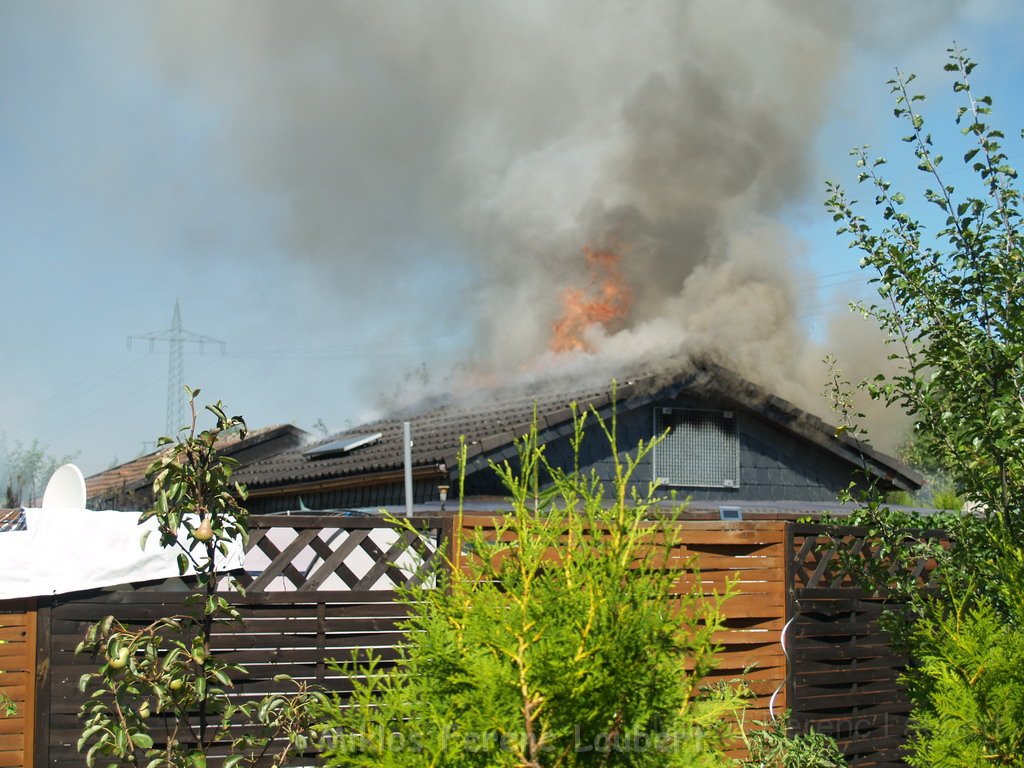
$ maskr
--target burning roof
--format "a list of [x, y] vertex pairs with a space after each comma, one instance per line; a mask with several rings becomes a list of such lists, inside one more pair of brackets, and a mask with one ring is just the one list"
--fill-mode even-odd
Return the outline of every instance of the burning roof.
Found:
[[[248, 485], [254, 497], [285, 489], [309, 492], [344, 486], [361, 477], [360, 482], [395, 481], [403, 466], [402, 422], [409, 419], [413, 426], [412, 465], [418, 477], [446, 478], [456, 463], [461, 438], [465, 440], [471, 472], [486, 466], [486, 458], [511, 458], [515, 452], [513, 442], [527, 432], [535, 416], [542, 441], [571, 432], [574, 402], [580, 410], [593, 409], [606, 418], [614, 406], [622, 413], [682, 394], [714, 397], [746, 411], [851, 466], [865, 466], [889, 488], [918, 489], [923, 479], [898, 461], [835, 431], [832, 426], [710, 361], [694, 362], [680, 360], [675, 367], [664, 367], [658, 372], [639, 371], [619, 377], [614, 393], [608, 379], [540, 380], [516, 389], [485, 390], [460, 399], [450, 398], [366, 424], [310, 445], [293, 448], [240, 470], [235, 477]], [[315, 447], [343, 441], [354, 434], [375, 436], [354, 450], [316, 455]]]
[[591, 326], [598, 325], [608, 331], [617, 331], [628, 318], [633, 302], [633, 291], [623, 278], [619, 265], [621, 256], [611, 249], [596, 249], [586, 245], [583, 250], [590, 272], [588, 284], [585, 288], [567, 287], [561, 293], [561, 314], [552, 325], [552, 335], [549, 347], [552, 352], [592, 351], [584, 335]]

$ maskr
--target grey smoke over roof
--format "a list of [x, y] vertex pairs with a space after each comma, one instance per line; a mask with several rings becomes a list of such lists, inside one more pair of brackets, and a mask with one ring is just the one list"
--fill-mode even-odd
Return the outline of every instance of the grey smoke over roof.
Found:
[[[424, 289], [436, 297], [417, 310], [441, 326], [460, 322], [474, 330], [473, 369], [499, 371], [562, 364], [546, 351], [564, 289], [589, 283], [583, 246], [613, 247], [634, 299], [630, 313], [609, 328], [591, 327], [586, 342], [597, 358], [652, 359], [691, 350], [706, 354], [812, 410], [822, 381], [819, 350], [809, 348], [801, 324], [800, 252], [779, 217], [788, 202], [818, 189], [810, 148], [830, 106], [835, 79], [853, 50], [866, 45], [887, 52], [909, 32], [943, 22], [958, 4], [915, 1], [882, 16], [880, 3], [781, 0], [758, 2], [592, 2], [246, 2], [168, 4], [161, 6], [155, 46], [168, 76], [193, 95], [220, 107], [223, 137], [249, 181], [279, 203], [278, 247], [347, 289], [378, 296], [410, 275], [428, 243], [449, 243], [431, 252], [439, 275], [451, 274], [464, 292], [446, 295], [444, 278]], [[394, 320], [383, 307], [380, 322], [403, 334], [411, 319]]]

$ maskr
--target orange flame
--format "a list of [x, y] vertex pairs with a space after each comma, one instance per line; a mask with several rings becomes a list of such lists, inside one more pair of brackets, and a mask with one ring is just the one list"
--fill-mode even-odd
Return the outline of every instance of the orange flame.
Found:
[[552, 352], [591, 351], [590, 345], [583, 338], [584, 331], [591, 325], [599, 324], [606, 328], [613, 327], [628, 317], [633, 301], [632, 291], [623, 279], [619, 268], [620, 256], [611, 250], [585, 246], [583, 250], [590, 273], [589, 285], [585, 288], [570, 287], [563, 290], [561, 294], [562, 314], [552, 325], [552, 335], [549, 347]]

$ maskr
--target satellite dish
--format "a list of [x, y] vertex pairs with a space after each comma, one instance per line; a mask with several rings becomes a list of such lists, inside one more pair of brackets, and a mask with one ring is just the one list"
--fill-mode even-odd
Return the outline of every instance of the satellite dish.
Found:
[[69, 463], [57, 468], [49, 480], [45, 489], [42, 502], [42, 509], [84, 509], [86, 501], [86, 485], [82, 472], [76, 465]]

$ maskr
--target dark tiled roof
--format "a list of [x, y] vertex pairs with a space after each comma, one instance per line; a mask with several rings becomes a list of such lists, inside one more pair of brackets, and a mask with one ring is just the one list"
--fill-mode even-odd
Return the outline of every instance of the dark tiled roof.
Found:
[[[412, 421], [412, 465], [417, 468], [443, 466], [454, 469], [461, 436], [465, 436], [468, 458], [506, 449], [529, 430], [535, 408], [541, 435], [567, 432], [572, 421], [571, 402], [583, 409], [594, 407], [603, 417], [610, 413], [612, 375], [602, 378], [539, 381], [512, 389], [485, 389], [372, 422], [323, 439], [285, 451], [239, 470], [234, 477], [254, 489], [279, 487], [342, 478], [395, 472], [403, 467], [403, 420]], [[685, 361], [657, 371], [614, 376], [619, 382], [615, 395], [620, 413], [684, 392], [731, 401], [780, 427], [860, 467], [862, 454], [868, 457], [872, 471], [901, 487], [920, 487], [922, 479], [895, 459], [858, 444], [846, 435], [837, 437], [832, 426], [714, 363]], [[344, 454], [317, 458], [306, 457], [305, 451], [349, 435], [379, 434], [381, 439]]]
[[[607, 391], [550, 394], [520, 394], [509, 399], [495, 398], [482, 407], [480, 402], [441, 405], [418, 414], [378, 420], [306, 445], [288, 450], [238, 471], [234, 478], [254, 488], [390, 471], [403, 467], [403, 420], [412, 421], [412, 464], [417, 467], [443, 465], [453, 469], [456, 463], [461, 436], [465, 436], [469, 457], [510, 444], [529, 430], [535, 406], [540, 426], [560, 424], [571, 420], [570, 402], [607, 404], [609, 400]], [[380, 439], [345, 454], [310, 459], [304, 453], [312, 448], [330, 443], [346, 435], [361, 435], [381, 433]]]
[[163, 451], [149, 453], [86, 478], [87, 499], [105, 498], [113, 494], [119, 493], [126, 489], [134, 488], [137, 484], [144, 480], [147, 468]]
[[[90, 504], [97, 502], [101, 503], [124, 494], [138, 492], [147, 485], [146, 472], [148, 467], [168, 449], [160, 449], [86, 478], [87, 498]], [[276, 440], [290, 438], [289, 443], [300, 442], [306, 435], [305, 431], [288, 424], [270, 426], [248, 431], [245, 440], [239, 440], [237, 433], [225, 436], [219, 443], [219, 449], [222, 454], [235, 457], [243, 452], [265, 443]]]

